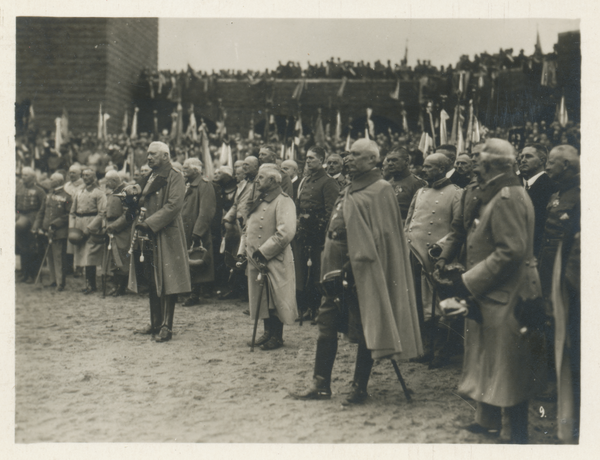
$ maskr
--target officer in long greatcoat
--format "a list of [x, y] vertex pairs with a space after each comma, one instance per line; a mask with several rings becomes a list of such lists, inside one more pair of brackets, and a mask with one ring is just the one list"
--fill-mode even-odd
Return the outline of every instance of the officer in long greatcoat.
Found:
[[[148, 148], [148, 164], [152, 170], [150, 176], [142, 178], [139, 183], [125, 188], [132, 210], [145, 208], [146, 212], [143, 220], [138, 213], [134, 221], [134, 235], [139, 237], [134, 242], [134, 249], [130, 265], [128, 289], [138, 292], [135, 264], [140, 264], [150, 283], [149, 292], [151, 322], [147, 327], [137, 330], [136, 333], [153, 335], [157, 342], [165, 342], [171, 340], [175, 305], [178, 294], [183, 294], [191, 291], [188, 257], [181, 211], [183, 207], [185, 192], [184, 177], [172, 167], [170, 161], [169, 146], [161, 142], [152, 142]], [[145, 236], [144, 240], [138, 236]]]
[[190, 306], [198, 304], [201, 285], [214, 281], [214, 265], [212, 236], [210, 227], [216, 211], [216, 202], [215, 191], [212, 183], [202, 176], [202, 162], [196, 158], [189, 158], [184, 162], [183, 170], [186, 181], [186, 190], [182, 214], [186, 244], [188, 251], [194, 248], [203, 248], [207, 251], [200, 267], [191, 267], [192, 294], [183, 302], [182, 306]]
[[457, 280], [456, 287], [459, 297], [468, 301], [471, 312], [477, 312], [476, 316], [466, 320], [463, 370], [458, 391], [476, 401], [475, 423], [464, 428], [479, 433], [498, 433], [502, 427], [502, 408], [510, 423], [510, 440], [514, 443], [528, 443], [528, 400], [537, 392], [540, 374], [539, 363], [541, 357], [533, 356], [530, 335], [524, 334], [518, 310], [541, 296], [536, 260], [533, 255], [534, 209], [527, 193], [514, 173], [515, 149], [509, 142], [498, 139], [488, 139], [481, 153], [476, 155], [474, 172], [483, 179], [481, 198], [476, 218], [467, 235], [466, 248], [466, 272]]
[[[296, 210], [293, 201], [281, 188], [281, 174], [274, 165], [266, 164], [261, 166], [255, 181], [260, 194], [248, 211], [248, 222], [243, 235], [239, 254], [245, 254], [249, 260], [247, 267], [250, 315], [252, 319], [263, 319], [265, 332], [256, 342], [264, 350], [272, 350], [283, 346], [283, 324], [293, 324], [298, 315], [295, 296], [295, 279], [293, 255], [290, 244], [296, 232]], [[266, 287], [263, 288], [258, 277], [262, 267], [266, 267]]]
[[96, 291], [96, 266], [101, 266], [103, 259], [104, 239], [100, 236], [102, 232], [102, 224], [106, 208], [106, 196], [100, 189], [96, 180], [96, 175], [92, 168], [87, 168], [82, 171], [82, 176], [85, 186], [74, 197], [69, 220], [69, 228], [76, 228], [82, 231], [85, 237], [82, 242], [74, 246], [74, 264], [78, 267], [85, 267], [86, 286], [82, 292], [86, 295]]

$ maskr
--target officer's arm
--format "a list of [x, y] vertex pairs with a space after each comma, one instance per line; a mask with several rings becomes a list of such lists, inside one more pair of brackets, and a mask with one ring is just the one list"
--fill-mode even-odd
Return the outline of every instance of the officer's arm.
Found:
[[328, 178], [325, 182], [323, 189], [323, 198], [327, 219], [330, 216], [336, 201], [339, 194], [339, 185], [335, 179]]
[[71, 206], [71, 197], [69, 196], [64, 203], [65, 207], [65, 212], [51, 222], [49, 224], [57, 229], [62, 228], [68, 225], [69, 217], [69, 213]]
[[199, 200], [199, 212], [192, 232], [194, 236], [203, 237], [210, 229], [210, 225], [214, 217], [216, 210], [216, 197], [214, 188], [212, 184], [208, 183], [205, 191], [203, 190]]
[[157, 233], [176, 219], [183, 207], [185, 192], [184, 177], [179, 173], [171, 171], [168, 179], [171, 183], [166, 186], [169, 190], [169, 194], [166, 198], [165, 204], [153, 214], [145, 220], [152, 232]]
[[267, 260], [269, 260], [281, 253], [290, 243], [294, 237], [296, 232], [296, 210], [292, 198], [285, 198], [278, 201], [275, 211], [276, 223], [276, 230], [274, 234], [258, 248]]
[[463, 275], [463, 281], [470, 292], [476, 296], [485, 294], [502, 282], [508, 276], [513, 274], [519, 267], [526, 255], [528, 238], [527, 221], [527, 209], [524, 202], [514, 195], [508, 198], [502, 198], [495, 200], [494, 207], [491, 212], [490, 230], [495, 249], [491, 254]]

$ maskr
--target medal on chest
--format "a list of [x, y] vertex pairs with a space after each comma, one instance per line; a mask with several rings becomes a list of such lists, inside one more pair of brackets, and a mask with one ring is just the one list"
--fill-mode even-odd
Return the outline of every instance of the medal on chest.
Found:
[[552, 207], [556, 208], [556, 207], [560, 206], [558, 205], [560, 204], [558, 199], [554, 200], [552, 203]]

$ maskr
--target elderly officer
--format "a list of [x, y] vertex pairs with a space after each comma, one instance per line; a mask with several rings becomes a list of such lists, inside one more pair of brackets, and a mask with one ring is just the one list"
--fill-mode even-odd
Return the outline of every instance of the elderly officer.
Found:
[[69, 182], [64, 185], [64, 190], [68, 193], [73, 197], [77, 191], [81, 190], [84, 186], [83, 181], [81, 177], [81, 166], [78, 164], [74, 164], [70, 166], [68, 173]]
[[[275, 149], [270, 146], [266, 145], [260, 148], [258, 157], [260, 165], [267, 164], [271, 164], [276, 165], [277, 155], [275, 152]], [[281, 172], [282, 179], [281, 186], [284, 193], [291, 197], [293, 196], [293, 187], [290, 176], [289, 176], [278, 167], [276, 168]], [[253, 202], [259, 192], [255, 190], [253, 194], [252, 200]]]
[[[222, 220], [225, 228], [226, 250], [231, 254], [237, 254], [240, 247], [240, 238], [246, 223], [248, 208], [248, 202], [251, 197], [253, 191], [255, 178], [258, 172], [259, 162], [257, 158], [252, 155], [243, 160], [242, 166], [245, 179], [238, 183], [238, 185], [233, 204]], [[231, 299], [237, 297], [245, 287], [247, 283], [241, 271], [235, 271], [228, 290], [220, 294], [220, 299]]]
[[21, 174], [22, 180], [17, 184], [16, 191], [16, 223], [15, 227], [16, 245], [16, 251], [21, 257], [21, 264], [22, 282], [30, 281], [34, 282], [40, 263], [40, 255], [36, 243], [34, 235], [31, 231], [37, 215], [45, 200], [45, 193], [43, 189], [36, 184], [36, 178], [35, 171], [29, 167], [23, 167]]
[[326, 162], [326, 171], [329, 176], [336, 180], [340, 189], [344, 188], [349, 182], [343, 172], [344, 163], [341, 155], [336, 153], [332, 153], [327, 157]]
[[[240, 246], [240, 254], [245, 253], [248, 259], [248, 285], [250, 302], [250, 311], [252, 319], [264, 319], [264, 334], [255, 342], [264, 350], [271, 350], [279, 348], [283, 345], [283, 324], [293, 324], [298, 314], [296, 305], [294, 263], [290, 244], [296, 232], [296, 210], [293, 201], [281, 188], [281, 174], [274, 165], [266, 164], [260, 167], [256, 180], [257, 188], [261, 193], [249, 210], [247, 224]], [[262, 287], [257, 278], [262, 267], [266, 267], [266, 286]], [[261, 293], [262, 288], [267, 292]]]
[[96, 291], [96, 266], [102, 265], [104, 242], [98, 237], [102, 232], [102, 224], [106, 209], [106, 196], [100, 189], [96, 180], [96, 173], [90, 168], [85, 168], [82, 172], [84, 187], [74, 196], [69, 219], [69, 228], [75, 228], [83, 231], [84, 239], [74, 246], [74, 262], [76, 267], [85, 267], [86, 286], [82, 292], [86, 295]]
[[189, 158], [184, 162], [183, 170], [186, 181], [186, 189], [182, 214], [187, 249], [202, 247], [208, 251], [202, 267], [191, 267], [192, 294], [183, 302], [182, 306], [192, 306], [198, 304], [201, 285], [214, 281], [214, 271], [212, 239], [210, 225], [216, 211], [216, 200], [214, 187], [207, 179], [202, 176], [202, 162], [197, 158]]
[[123, 204], [121, 198], [115, 195], [121, 194], [126, 187], [117, 171], [107, 171], [105, 178], [106, 192], [107, 197], [106, 216], [106, 233], [109, 238], [109, 244], [110, 248], [108, 255], [109, 260], [107, 264], [108, 270], [112, 275], [115, 286], [108, 294], [115, 297], [125, 294], [127, 289], [129, 269], [128, 251], [130, 247], [131, 237], [131, 221], [128, 222], [126, 216], [126, 208]]
[[152, 171], [149, 177], [143, 178], [139, 183], [125, 188], [132, 210], [145, 208], [146, 212], [142, 218], [139, 213], [135, 218], [134, 227], [133, 255], [130, 259], [129, 289], [138, 292], [135, 264], [142, 264], [141, 268], [149, 281], [150, 325], [134, 332], [142, 334], [151, 334], [157, 342], [165, 342], [171, 340], [175, 305], [178, 294], [187, 293], [191, 291], [189, 266], [184, 229], [181, 213], [184, 204], [185, 188], [183, 176], [171, 167], [169, 148], [164, 142], [152, 142], [148, 148], [148, 164]]
[[338, 289], [327, 289], [317, 318], [319, 330], [312, 387], [302, 393], [291, 393], [295, 399], [312, 400], [329, 399], [331, 395], [331, 375], [338, 347], [338, 331], [346, 333], [351, 340], [359, 343], [352, 389], [344, 404], [359, 404], [367, 398], [367, 386], [374, 359], [391, 358], [409, 359], [423, 353], [409, 259], [409, 252], [402, 229], [402, 222], [395, 195], [390, 184], [382, 179], [379, 170], [375, 168], [379, 158], [379, 150], [375, 142], [361, 138], [353, 144], [345, 162], [352, 179], [350, 185], [339, 196], [328, 226], [322, 260], [320, 279], [324, 286], [335, 285]]
[[64, 177], [59, 173], [55, 173], [50, 177], [51, 183], [51, 191], [47, 196], [43, 206], [38, 213], [32, 231], [47, 234], [50, 246], [47, 257], [50, 274], [51, 284], [47, 287], [56, 287], [59, 292], [64, 290], [65, 284], [65, 276], [63, 264], [66, 253], [66, 245], [69, 215], [72, 202], [72, 198], [64, 189]]
[[325, 229], [339, 191], [339, 187], [335, 179], [328, 176], [322, 166], [327, 152], [321, 147], [313, 146], [308, 151], [306, 155], [306, 174], [299, 188], [297, 203], [298, 222], [295, 243], [295, 258], [297, 299], [300, 313], [309, 312], [311, 319], [315, 320], [320, 301], [321, 295], [318, 289], [321, 253], [325, 240]]
[[300, 182], [300, 179], [298, 175], [298, 164], [293, 160], [288, 159], [282, 162], [281, 167], [282, 171], [287, 174], [290, 178], [292, 183], [294, 193], [292, 197], [295, 201], [297, 198], [297, 193]]
[[388, 153], [383, 163], [383, 170], [384, 176], [388, 174], [392, 177], [388, 180], [394, 189], [400, 210], [402, 218], [406, 219], [411, 202], [417, 190], [427, 185], [426, 181], [412, 174], [409, 169], [410, 156], [407, 150], [403, 148], [397, 148]]
[[505, 413], [510, 423], [510, 440], [514, 443], [528, 443], [527, 419], [528, 415], [528, 399], [535, 394], [537, 377], [528, 336], [521, 333], [517, 309], [540, 296], [539, 279], [533, 254], [534, 210], [527, 193], [513, 172], [515, 148], [505, 140], [489, 139], [476, 159], [475, 172], [484, 180], [475, 221], [468, 232], [466, 247], [466, 272], [456, 279], [455, 285], [459, 298], [466, 300], [474, 319], [466, 319], [464, 364], [458, 392], [477, 401], [475, 423], [466, 427], [469, 431], [480, 433], [498, 433], [502, 426], [501, 408]]
[[421, 285], [421, 291], [425, 321], [431, 318], [431, 308], [434, 293], [430, 278], [434, 269], [433, 261], [429, 256], [429, 249], [439, 240], [451, 232], [453, 221], [460, 221], [462, 217], [461, 201], [462, 189], [453, 183], [445, 176], [448, 160], [444, 154], [435, 153], [430, 155], [425, 159], [422, 172], [423, 177], [427, 180], [429, 186], [419, 189], [416, 193], [411, 203], [407, 216], [405, 227], [406, 236], [411, 250], [422, 266]]

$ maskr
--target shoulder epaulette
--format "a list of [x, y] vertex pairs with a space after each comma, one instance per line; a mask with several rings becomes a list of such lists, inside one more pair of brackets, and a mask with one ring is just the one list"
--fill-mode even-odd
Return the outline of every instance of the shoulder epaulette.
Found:
[[285, 197], [289, 197], [289, 195], [282, 191], [281, 194]]
[[501, 190], [501, 197], [504, 199], [509, 199], [510, 197], [510, 191], [509, 187], [503, 187]]

